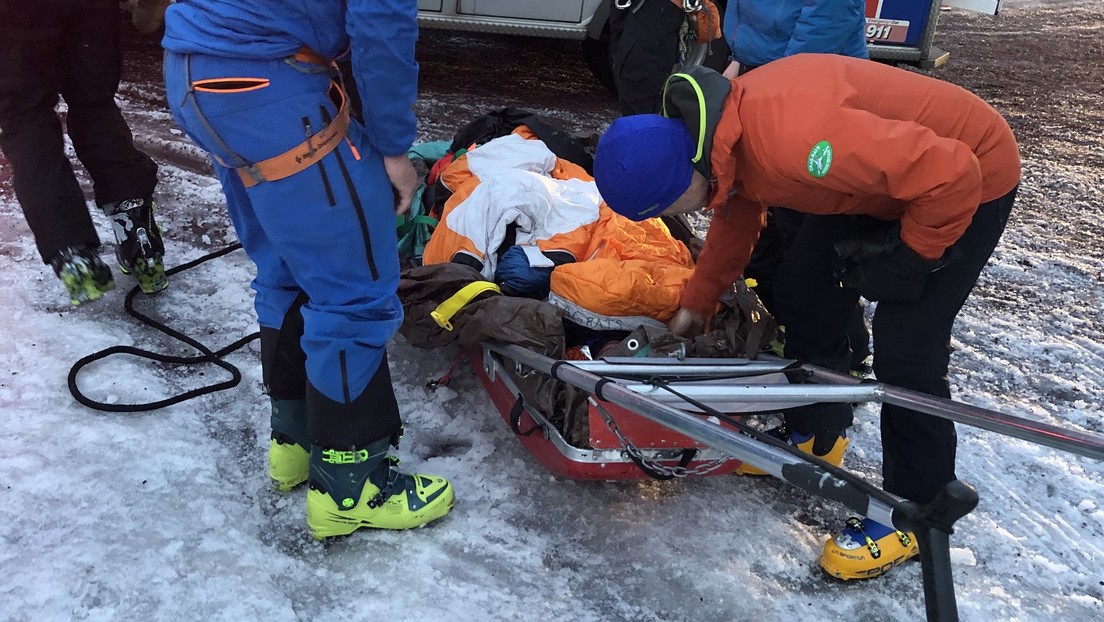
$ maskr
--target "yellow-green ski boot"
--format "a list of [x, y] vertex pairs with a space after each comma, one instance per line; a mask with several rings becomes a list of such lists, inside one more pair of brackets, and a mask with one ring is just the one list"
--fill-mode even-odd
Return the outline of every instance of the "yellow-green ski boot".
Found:
[[307, 426], [306, 403], [304, 399], [296, 399], [280, 400], [271, 398], [271, 422], [272, 430], [268, 455], [269, 459], [269, 473], [276, 490], [289, 491], [306, 481], [309, 473], [310, 444], [308, 440]]
[[312, 446], [310, 460], [310, 486], [307, 493], [307, 522], [314, 538], [320, 540], [331, 537], [348, 535], [361, 528], [388, 529], [400, 530], [419, 527], [446, 515], [454, 505], [454, 492], [448, 480], [437, 476], [401, 473], [396, 469], [397, 459], [387, 455], [390, 445], [390, 438], [377, 441], [362, 449], [338, 450]]

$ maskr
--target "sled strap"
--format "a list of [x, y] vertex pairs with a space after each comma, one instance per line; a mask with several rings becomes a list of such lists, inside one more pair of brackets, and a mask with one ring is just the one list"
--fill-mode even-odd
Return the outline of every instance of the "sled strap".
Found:
[[452, 296], [440, 304], [435, 310], [430, 313], [431, 318], [442, 328], [448, 331], [452, 331], [453, 327], [450, 321], [453, 316], [480, 294], [489, 291], [501, 293], [501, 289], [497, 284], [487, 281], [475, 281], [465, 286]]
[[524, 399], [522, 395], [519, 393], [509, 415], [509, 423], [512, 430], [517, 436], [529, 436], [541, 429], [540, 423], [534, 422], [532, 427], [525, 431], [520, 430], [521, 419], [522, 415], [526, 412]]

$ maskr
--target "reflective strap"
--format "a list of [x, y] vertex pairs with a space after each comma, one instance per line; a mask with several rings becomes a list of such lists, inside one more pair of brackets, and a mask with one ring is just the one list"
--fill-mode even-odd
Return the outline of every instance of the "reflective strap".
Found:
[[501, 294], [501, 289], [497, 284], [487, 281], [476, 281], [465, 286], [452, 296], [440, 304], [430, 315], [438, 325], [451, 332], [453, 327], [450, 321], [455, 314], [480, 294], [487, 291], [493, 291]]

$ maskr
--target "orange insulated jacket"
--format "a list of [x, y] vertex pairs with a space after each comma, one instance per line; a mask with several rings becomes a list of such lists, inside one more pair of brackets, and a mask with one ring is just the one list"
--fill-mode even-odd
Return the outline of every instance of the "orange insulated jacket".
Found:
[[831, 55], [801, 54], [772, 62], [733, 81], [714, 135], [711, 155], [715, 186], [710, 205], [714, 213], [697, 268], [681, 294], [682, 307], [710, 316], [719, 294], [739, 277], [750, 257], [769, 206], [781, 206], [812, 214], [847, 214], [901, 221], [901, 240], [925, 259], [936, 259], [963, 234], [979, 204], [1004, 196], [1020, 182], [1020, 161], [1016, 141], [1007, 123], [996, 110], [965, 89], [933, 78], [874, 62]]

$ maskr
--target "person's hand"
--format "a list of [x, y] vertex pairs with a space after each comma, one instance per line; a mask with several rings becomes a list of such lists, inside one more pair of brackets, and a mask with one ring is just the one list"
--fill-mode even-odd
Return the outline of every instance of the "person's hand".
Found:
[[960, 250], [956, 246], [949, 247], [941, 258], [932, 261], [922, 257], [910, 248], [899, 237], [899, 224], [889, 228], [874, 232], [862, 237], [843, 240], [834, 244], [837, 258], [834, 268], [835, 274], [844, 287], [857, 288], [864, 298], [873, 301], [908, 303], [921, 300], [928, 275], [957, 261], [960, 256]]
[[675, 335], [686, 338], [692, 338], [703, 333], [705, 326], [705, 318], [700, 314], [681, 307], [668, 323], [668, 331]]
[[732, 60], [722, 73], [723, 77], [730, 80], [736, 78], [738, 75], [740, 66], [739, 62]]
[[169, 3], [169, 0], [135, 0], [130, 3], [132, 10], [132, 22], [139, 31], [147, 34], [155, 32], [163, 24], [165, 11]]
[[418, 176], [407, 154], [393, 156], [387, 156], [383, 158], [385, 169], [395, 194], [395, 214], [403, 214], [410, 208], [413, 198], [419, 184]]

